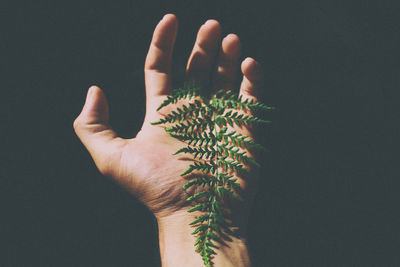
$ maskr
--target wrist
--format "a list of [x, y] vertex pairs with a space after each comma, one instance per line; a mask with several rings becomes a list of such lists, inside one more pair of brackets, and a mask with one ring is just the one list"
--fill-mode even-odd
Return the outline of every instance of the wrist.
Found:
[[[157, 216], [159, 235], [159, 241], [161, 261], [163, 267], [185, 266], [204, 267], [204, 264], [199, 253], [195, 252], [195, 244], [196, 237], [191, 234], [194, 228], [188, 224], [194, 220], [195, 216], [200, 214], [188, 213], [185, 211], [179, 211], [170, 215], [161, 217]], [[223, 243], [215, 243], [219, 247], [215, 249], [216, 255], [214, 255], [212, 261], [215, 267], [226, 267], [230, 266], [241, 267], [245, 267], [250, 266], [250, 259], [246, 241], [245, 230], [245, 224], [232, 230], [238, 234], [230, 235], [223, 239]]]

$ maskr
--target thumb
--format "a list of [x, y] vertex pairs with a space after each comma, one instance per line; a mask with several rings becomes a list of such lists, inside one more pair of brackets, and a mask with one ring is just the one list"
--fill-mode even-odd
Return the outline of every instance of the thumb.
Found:
[[91, 155], [100, 172], [105, 175], [111, 174], [116, 165], [122, 147], [125, 143], [124, 139], [117, 137], [117, 135], [108, 123], [109, 117], [108, 105], [107, 100], [102, 90], [96, 86], [91, 86], [88, 91], [85, 104], [79, 116], [75, 120], [73, 126], [76, 133], [79, 138]]

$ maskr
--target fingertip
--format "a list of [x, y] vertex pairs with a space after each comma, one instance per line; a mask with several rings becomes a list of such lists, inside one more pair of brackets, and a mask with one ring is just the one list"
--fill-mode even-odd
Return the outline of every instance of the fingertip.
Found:
[[261, 70], [260, 65], [257, 61], [250, 57], [248, 57], [242, 62], [241, 67], [243, 75], [243, 78], [240, 89], [240, 93], [241, 95], [245, 95], [247, 97], [251, 97], [256, 100], [257, 95], [262, 83], [262, 74]]
[[162, 19], [163, 20], [171, 20], [169, 19], [177, 20], [177, 18], [175, 14], [171, 13], [168, 13], [164, 15]]
[[225, 35], [227, 36], [223, 39], [231, 42], [240, 42], [240, 40], [237, 34], [231, 33], [227, 35]]
[[257, 65], [258, 63], [257, 61], [250, 57], [248, 57], [244, 59], [241, 66], [242, 67], [242, 71], [244, 72], [253, 65]]
[[203, 24], [208, 26], [211, 25], [220, 27], [220, 25], [219, 21], [218, 21], [215, 19], [209, 19]]
[[91, 100], [92, 99], [97, 99], [101, 93], [102, 96], [103, 94], [104, 96], [104, 94], [101, 89], [101, 88], [95, 85], [93, 85], [89, 87], [87, 95], [87, 101]]
[[226, 90], [232, 90], [235, 86], [235, 82], [237, 78], [237, 72], [239, 65], [239, 61], [241, 53], [241, 45], [239, 37], [235, 33], [230, 33], [223, 38], [219, 53], [217, 63], [217, 67], [214, 76], [214, 93], [221, 89]]
[[145, 69], [144, 67], [145, 74], [146, 94], [149, 96], [167, 94], [169, 93], [171, 85], [169, 76], [171, 69], [172, 56], [178, 30], [177, 19], [175, 15], [169, 13], [164, 16], [155, 28], [149, 50], [145, 62]]
[[215, 44], [217, 44], [220, 40], [222, 32], [220, 24], [217, 20], [213, 19], [209, 19], [201, 26], [198, 32], [196, 42], [197, 46], [205, 50], [209, 50], [211, 47], [215, 49], [219, 46]]
[[189, 57], [186, 67], [186, 75], [185, 80], [190, 81], [195, 80], [203, 86], [208, 87], [213, 69], [213, 65], [215, 62], [215, 58], [218, 52], [218, 50], [221, 44], [221, 27], [218, 21], [214, 19], [209, 19], [201, 26], [197, 34], [196, 40], [192, 51]]
[[203, 31], [206, 28], [212, 29], [211, 30], [210, 34], [214, 36], [216, 35], [220, 35], [222, 31], [221, 25], [220, 24], [217, 20], [213, 19], [208, 19], [201, 27]]
[[177, 17], [173, 14], [169, 13], [169, 14], [164, 15], [162, 19], [159, 21], [157, 25], [154, 33], [160, 31], [167, 31], [169, 36], [170, 35], [177, 29]]
[[242, 62], [241, 67], [241, 69], [244, 76], [249, 80], [253, 82], [255, 82], [261, 80], [262, 76], [261, 73], [261, 69], [260, 65], [257, 61], [250, 57], [248, 57]]
[[176, 16], [173, 14], [166, 14], [159, 22], [156, 27], [153, 34], [152, 42], [156, 47], [167, 50], [171, 50], [174, 44], [176, 37], [178, 29], [178, 25]]
[[176, 17], [175, 14], [171, 13], [167, 13], [164, 15], [163, 16], [161, 20], [163, 20], [170, 17]]
[[98, 86], [94, 85], [91, 85], [88, 90], [88, 94], [92, 94], [99, 90], [101, 90]]
[[97, 87], [98, 86], [93, 85], [91, 86], [90, 86], [87, 92], [85, 103], [85, 106], [87, 106], [87, 105], [92, 98], [93, 95]]
[[101, 89], [101, 88], [95, 85], [93, 85], [89, 87], [85, 104], [83, 108], [82, 113], [86, 115], [84, 116], [91, 119], [89, 119], [90, 121], [101, 122], [108, 121], [108, 105], [106, 97], [104, 93]]
[[239, 38], [236, 34], [232, 33], [229, 33], [222, 41], [222, 49], [225, 50], [224, 52], [227, 54], [239, 55], [241, 48], [241, 43]]

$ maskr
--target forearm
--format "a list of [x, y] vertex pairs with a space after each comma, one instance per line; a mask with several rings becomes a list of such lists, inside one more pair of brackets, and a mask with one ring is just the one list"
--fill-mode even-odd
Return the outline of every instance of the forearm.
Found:
[[[188, 225], [193, 219], [193, 218], [182, 212], [163, 218], [158, 218], [159, 242], [162, 266], [167, 267], [183, 266], [204, 267], [204, 264], [199, 254], [195, 252], [194, 241], [195, 243], [195, 237], [191, 233], [194, 229]], [[229, 236], [230, 240], [226, 240], [224, 244], [215, 243], [218, 247], [212, 261], [214, 267], [229, 267], [233, 266], [238, 267], [246, 267], [250, 266], [250, 260], [245, 237], [237, 237]]]

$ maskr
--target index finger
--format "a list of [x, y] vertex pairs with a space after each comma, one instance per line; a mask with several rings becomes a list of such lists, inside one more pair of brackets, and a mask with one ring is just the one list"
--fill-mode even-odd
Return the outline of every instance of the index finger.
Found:
[[171, 81], [170, 74], [173, 49], [177, 33], [177, 29], [178, 23], [175, 15], [171, 14], [166, 14], [156, 27], [154, 31], [153, 36], [146, 59], [144, 71], [145, 75], [146, 97], [148, 99], [153, 96], [165, 95], [170, 93], [171, 87]]

